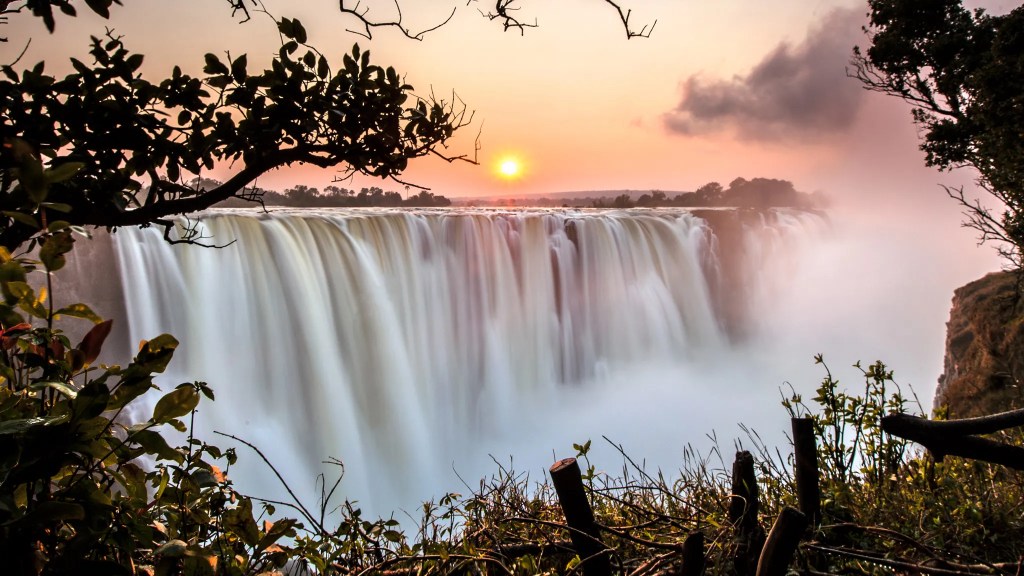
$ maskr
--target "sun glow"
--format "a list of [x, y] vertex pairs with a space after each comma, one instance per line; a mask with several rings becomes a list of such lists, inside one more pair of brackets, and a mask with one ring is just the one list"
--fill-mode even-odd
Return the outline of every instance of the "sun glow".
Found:
[[518, 159], [511, 157], [506, 157], [499, 162], [498, 167], [498, 173], [502, 178], [509, 179], [514, 179], [521, 175], [522, 171], [522, 165]]

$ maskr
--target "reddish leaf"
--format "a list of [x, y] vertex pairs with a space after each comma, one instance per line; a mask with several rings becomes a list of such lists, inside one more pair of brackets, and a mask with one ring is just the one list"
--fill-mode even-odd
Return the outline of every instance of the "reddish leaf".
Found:
[[107, 320], [94, 326], [85, 336], [77, 347], [84, 355], [84, 364], [89, 365], [96, 360], [101, 350], [103, 343], [109, 334], [112, 326], [112, 320]]

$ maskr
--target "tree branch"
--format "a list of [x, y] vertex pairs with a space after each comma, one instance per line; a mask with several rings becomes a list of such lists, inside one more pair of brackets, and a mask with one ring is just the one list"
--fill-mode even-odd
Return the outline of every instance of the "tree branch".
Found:
[[353, 6], [344, 0], [339, 0], [339, 12], [356, 17], [363, 29], [361, 30], [346, 29], [346, 31], [356, 34], [368, 39], [372, 39], [372, 30], [376, 28], [397, 28], [406, 38], [418, 41], [422, 41], [425, 35], [438, 29], [450, 22], [456, 11], [455, 7], [442, 22], [416, 33], [403, 24], [403, 17], [399, 0], [394, 0], [397, 15], [397, 19], [386, 21], [376, 21], [369, 18], [369, 7], [362, 7], [361, 2], [357, 0]]

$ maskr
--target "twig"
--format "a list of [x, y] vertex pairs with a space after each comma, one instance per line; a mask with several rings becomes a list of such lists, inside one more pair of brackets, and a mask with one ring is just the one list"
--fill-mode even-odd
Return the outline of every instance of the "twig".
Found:
[[218, 431], [214, 431], [214, 433], [234, 440], [245, 445], [255, 451], [258, 455], [269, 467], [295, 502], [295, 506], [311, 524], [318, 528], [321, 534], [326, 534], [326, 530], [306, 508], [274, 465], [262, 451], [253, 444], [234, 435], [225, 433]]

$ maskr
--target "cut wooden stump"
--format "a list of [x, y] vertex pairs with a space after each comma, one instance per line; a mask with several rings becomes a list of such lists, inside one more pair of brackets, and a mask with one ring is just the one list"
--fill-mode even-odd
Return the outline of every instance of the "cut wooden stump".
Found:
[[609, 551], [600, 538], [599, 529], [595, 521], [591, 507], [587, 498], [579, 466], [575, 458], [567, 458], [555, 463], [549, 470], [556, 493], [570, 531], [570, 538], [576, 551], [582, 562], [583, 575], [588, 576], [610, 576], [611, 570]]

